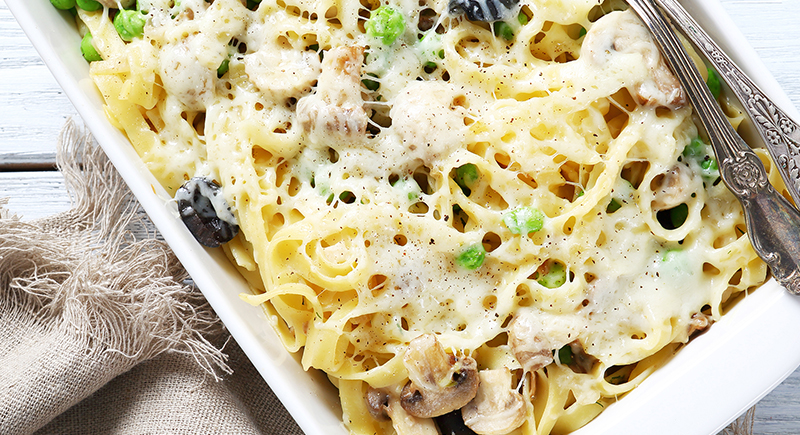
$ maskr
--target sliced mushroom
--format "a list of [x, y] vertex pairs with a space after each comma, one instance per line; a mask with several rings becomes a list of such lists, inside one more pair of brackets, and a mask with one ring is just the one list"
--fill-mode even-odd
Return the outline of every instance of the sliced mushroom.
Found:
[[396, 394], [393, 395], [383, 389], [376, 389], [370, 387], [366, 395], [367, 406], [371, 415], [378, 421], [392, 421], [392, 425], [398, 435], [438, 435], [435, 422], [430, 419], [418, 418], [409, 414], [403, 409], [399, 399]]
[[686, 96], [678, 80], [671, 71], [664, 60], [647, 29], [632, 11], [616, 11], [605, 15], [594, 23], [586, 35], [582, 47], [581, 58], [585, 56], [596, 64], [604, 64], [609, 62], [612, 57], [622, 55], [638, 54], [648, 69], [649, 76], [634, 84], [632, 89], [640, 104], [651, 107], [657, 107], [662, 106], [675, 109], [686, 104]]
[[237, 235], [239, 228], [237, 221], [223, 195], [221, 187], [211, 179], [202, 177], [194, 177], [177, 190], [175, 197], [180, 215], [184, 223], [198, 242], [207, 247], [217, 247], [231, 240]]
[[692, 315], [689, 323], [688, 336], [690, 337], [694, 334], [698, 333], [703, 332], [713, 323], [713, 318], [710, 316], [701, 312], [699, 312]]
[[468, 427], [478, 434], [483, 435], [499, 435], [508, 433], [520, 426], [526, 419], [526, 404], [521, 394], [513, 388], [511, 371], [507, 368], [492, 370], [479, 371], [480, 383], [476, 397], [462, 409], [463, 420]]
[[366, 399], [368, 409], [373, 418], [379, 421], [386, 421], [390, 419], [388, 412], [390, 396], [385, 390], [377, 389], [370, 387], [367, 392]]
[[389, 400], [388, 413], [392, 421], [392, 425], [398, 435], [439, 435], [435, 422], [429, 418], [419, 418], [407, 412], [402, 405], [402, 401], [394, 397]]
[[425, 334], [411, 341], [404, 357], [404, 364], [409, 373], [409, 381], [402, 390], [400, 398], [402, 406], [409, 414], [419, 417], [436, 417], [462, 407], [471, 401], [477, 392], [478, 387], [477, 362], [470, 357], [458, 358], [447, 353], [433, 334]]

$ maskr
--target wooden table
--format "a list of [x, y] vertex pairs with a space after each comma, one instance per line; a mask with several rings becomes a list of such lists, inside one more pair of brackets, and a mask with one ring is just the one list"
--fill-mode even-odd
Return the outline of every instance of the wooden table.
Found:
[[[68, 118], [81, 119], [7, 9], [4, 0], [0, 0], [0, 198], [9, 197], [8, 209], [27, 220], [48, 215], [69, 208], [69, 200], [64, 189], [62, 176], [54, 169], [54, 145], [59, 131]], [[800, 107], [800, 0], [720, 0], [727, 11], [789, 96], [796, 107]], [[798, 370], [772, 392], [759, 402], [756, 409], [755, 433], [760, 435], [769, 434], [800, 434], [800, 370]], [[764, 358], [780, 358], [780, 348], [773, 353]]]

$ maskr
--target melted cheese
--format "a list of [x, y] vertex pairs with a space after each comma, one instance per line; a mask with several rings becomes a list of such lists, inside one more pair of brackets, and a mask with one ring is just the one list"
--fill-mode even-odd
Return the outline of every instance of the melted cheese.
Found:
[[[688, 339], [692, 317], [703, 311], [716, 320], [730, 297], [763, 282], [767, 272], [742, 234], [743, 218], [734, 197], [720, 184], [713, 185], [680, 152], [698, 134], [681, 92], [644, 29], [630, 11], [601, 14], [594, 0], [538, 1], [503, 9], [514, 35], [510, 42], [492, 33], [499, 24], [470, 22], [442, 2], [391, 1], [406, 24], [396, 40], [388, 44], [363, 29], [372, 11], [359, 1], [262, 0], [252, 11], [236, 0], [183, 0], [179, 5], [165, 0], [147, 0], [148, 21], [144, 37], [122, 45], [101, 12], [79, 14], [106, 51], [90, 68], [114, 121], [124, 129], [152, 171], [170, 191], [196, 175], [218, 180], [243, 232], [225, 248], [254, 286], [249, 302], [263, 305], [287, 349], [302, 352], [303, 366], [323, 370], [339, 385], [347, 424], [353, 433], [401, 433], [409, 420], [430, 430], [432, 422], [407, 415], [395, 401], [388, 405], [395, 423], [373, 420], [365, 408], [364, 390], [378, 388], [395, 398], [410, 376], [401, 361], [411, 340], [430, 333], [454, 356], [475, 358], [480, 370], [509, 370], [530, 411], [527, 420], [511, 432], [545, 434], [576, 429], [637, 384]], [[509, 213], [535, 208], [544, 216], [540, 230], [523, 233], [507, 225]], [[662, 225], [658, 214], [684, 204], [689, 214], [677, 229]], [[576, 342], [591, 370], [575, 370], [559, 353]], [[539, 278], [549, 270], [564, 270], [562, 278], [548, 281]], [[223, 60], [230, 59], [227, 73], [216, 72]], [[489, 0], [477, 3], [485, 11]]]

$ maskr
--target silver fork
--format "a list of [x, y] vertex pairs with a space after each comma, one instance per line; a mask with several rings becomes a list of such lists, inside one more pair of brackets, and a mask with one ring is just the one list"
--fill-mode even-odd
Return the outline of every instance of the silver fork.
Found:
[[783, 181], [796, 205], [800, 205], [800, 126], [781, 109], [752, 81], [687, 12], [677, 0], [656, 0], [675, 26], [689, 39], [721, 76], [742, 104], [753, 125], [758, 132], [774, 161], [778, 164]]
[[725, 117], [680, 41], [661, 11], [652, 0], [627, 0], [629, 4], [650, 30], [665, 59], [681, 83], [697, 115], [708, 134], [716, 155], [722, 180], [737, 198], [743, 207], [749, 239], [755, 250], [770, 268], [774, 277], [791, 293], [800, 295], [800, 212], [769, 183], [765, 169], [759, 158], [736, 132]]

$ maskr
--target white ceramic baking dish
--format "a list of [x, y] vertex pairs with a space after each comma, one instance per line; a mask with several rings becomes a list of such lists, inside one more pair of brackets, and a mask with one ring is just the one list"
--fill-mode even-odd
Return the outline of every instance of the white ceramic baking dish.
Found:
[[[70, 16], [53, 8], [47, 0], [5, 0], [8, 6], [98, 141], [238, 343], [304, 431], [310, 435], [345, 435], [336, 391], [322, 374], [303, 372], [297, 357], [286, 352], [269, 325], [262, 311], [243, 302], [238, 295], [248, 291], [246, 284], [219, 250], [207, 250], [197, 244], [177, 216], [174, 203], [146, 169], [125, 137], [105, 119], [100, 95], [88, 77], [88, 66], [78, 51], [79, 38]], [[708, 332], [692, 342], [664, 367], [650, 377], [638, 388], [607, 409], [596, 419], [576, 433], [582, 435], [613, 434], [715, 434], [777, 385], [800, 364], [800, 299], [791, 296], [771, 280], [740, 303]], [[696, 19], [771, 97], [793, 116], [798, 113], [716, 0], [684, 0], [684, 5]]]

